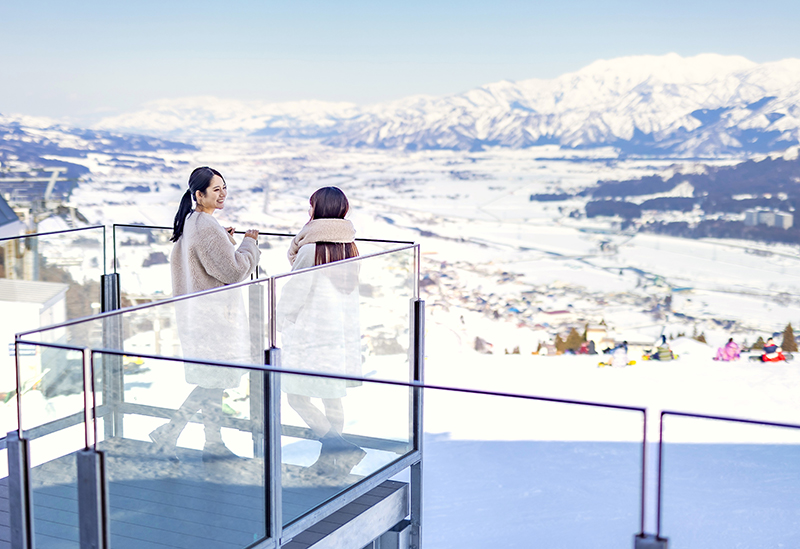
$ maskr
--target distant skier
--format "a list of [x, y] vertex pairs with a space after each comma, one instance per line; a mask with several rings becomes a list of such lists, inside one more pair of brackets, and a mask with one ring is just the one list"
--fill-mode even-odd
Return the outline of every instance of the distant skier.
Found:
[[786, 357], [779, 346], [775, 343], [773, 338], [771, 336], [767, 341], [762, 350], [761, 361], [764, 362], [776, 362], [785, 361]]
[[740, 348], [738, 344], [733, 341], [733, 338], [729, 338], [728, 342], [722, 347], [718, 348], [717, 353], [714, 360], [721, 361], [734, 361], [739, 360], [740, 356]]
[[674, 354], [670, 348], [665, 335], [661, 335], [661, 343], [656, 347], [656, 352], [653, 353], [648, 357], [652, 360], [669, 361], [674, 359]]
[[623, 341], [622, 343], [615, 348], [612, 352], [611, 366], [616, 367], [622, 367], [628, 365], [628, 359], [627, 354], [628, 348], [627, 341]]

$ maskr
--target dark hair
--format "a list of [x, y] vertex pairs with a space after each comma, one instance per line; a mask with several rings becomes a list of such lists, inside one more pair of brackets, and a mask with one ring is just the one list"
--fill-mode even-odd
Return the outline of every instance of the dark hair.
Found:
[[[312, 219], [343, 219], [349, 210], [349, 201], [341, 189], [334, 187], [323, 187], [314, 192], [311, 196], [309, 201], [313, 210]], [[344, 243], [316, 242], [315, 265], [320, 265], [353, 257], [357, 257], [359, 253], [355, 243]]]
[[182, 235], [186, 218], [193, 212], [192, 201], [196, 199], [195, 193], [199, 191], [204, 195], [214, 176], [218, 176], [224, 180], [220, 172], [209, 167], [199, 167], [194, 169], [189, 177], [188, 188], [181, 199], [177, 213], [174, 220], [174, 229], [173, 234], [170, 240], [175, 243]]

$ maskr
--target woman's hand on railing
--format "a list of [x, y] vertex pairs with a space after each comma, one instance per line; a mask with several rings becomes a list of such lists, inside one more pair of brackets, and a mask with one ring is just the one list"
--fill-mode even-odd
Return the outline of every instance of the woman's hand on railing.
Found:
[[253, 240], [257, 240], [259, 234], [258, 230], [252, 229], [245, 231], [245, 237], [249, 237], [255, 239]]

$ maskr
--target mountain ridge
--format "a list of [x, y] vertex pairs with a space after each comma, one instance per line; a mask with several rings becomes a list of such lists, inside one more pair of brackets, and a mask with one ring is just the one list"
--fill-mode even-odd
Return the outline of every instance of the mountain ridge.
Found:
[[685, 58], [672, 53], [598, 60], [577, 71], [551, 79], [504, 80], [445, 96], [415, 95], [367, 106], [311, 100], [277, 103], [197, 97], [157, 100], [134, 112], [105, 118], [92, 127], [96, 130], [155, 135], [171, 139], [189, 139], [208, 135], [231, 136], [252, 135], [279, 138], [315, 138], [330, 146], [393, 148], [413, 150], [436, 149], [478, 150], [488, 145], [521, 149], [539, 145], [557, 145], [568, 150], [613, 146], [622, 155], [685, 157], [745, 156], [783, 150], [800, 142], [800, 58], [758, 64], [743, 57], [708, 53]]

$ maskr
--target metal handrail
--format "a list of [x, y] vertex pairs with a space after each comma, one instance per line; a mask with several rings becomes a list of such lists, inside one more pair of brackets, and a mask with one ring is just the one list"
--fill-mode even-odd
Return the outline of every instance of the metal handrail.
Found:
[[548, 397], [518, 393], [459, 387], [412, 381], [404, 381], [340, 374], [326, 373], [297, 369], [289, 369], [271, 366], [266, 364], [240, 363], [179, 357], [172, 357], [152, 354], [97, 347], [88, 348], [63, 344], [38, 342], [29, 340], [17, 339], [20, 344], [58, 348], [66, 350], [82, 351], [86, 349], [91, 353], [142, 358], [152, 360], [179, 362], [185, 364], [216, 366], [235, 368], [282, 374], [295, 374], [310, 377], [351, 381], [358, 381], [393, 386], [447, 391], [486, 396], [493, 396], [567, 404], [571, 404], [627, 411], [645, 412], [646, 408], [642, 407], [614, 404], [593, 401]]
[[[150, 225], [128, 224], [118, 224], [116, 223], [112, 225], [112, 231], [119, 227], [135, 228], [146, 229], [173, 230], [173, 227]], [[414, 244], [414, 241], [404, 241], [388, 239], [377, 239], [356, 237], [355, 241], [397, 244]], [[283, 233], [259, 231], [259, 235], [285, 237], [293, 237], [297, 234], [289, 233]], [[235, 234], [245, 234], [245, 231], [235, 231]]]
[[105, 230], [106, 227], [103, 225], [95, 225], [91, 226], [67, 229], [63, 230], [40, 233], [33, 233], [15, 236], [7, 237], [0, 238], [0, 242], [4, 241], [36, 237], [47, 236], [55, 235], [88, 230], [101, 228]]

